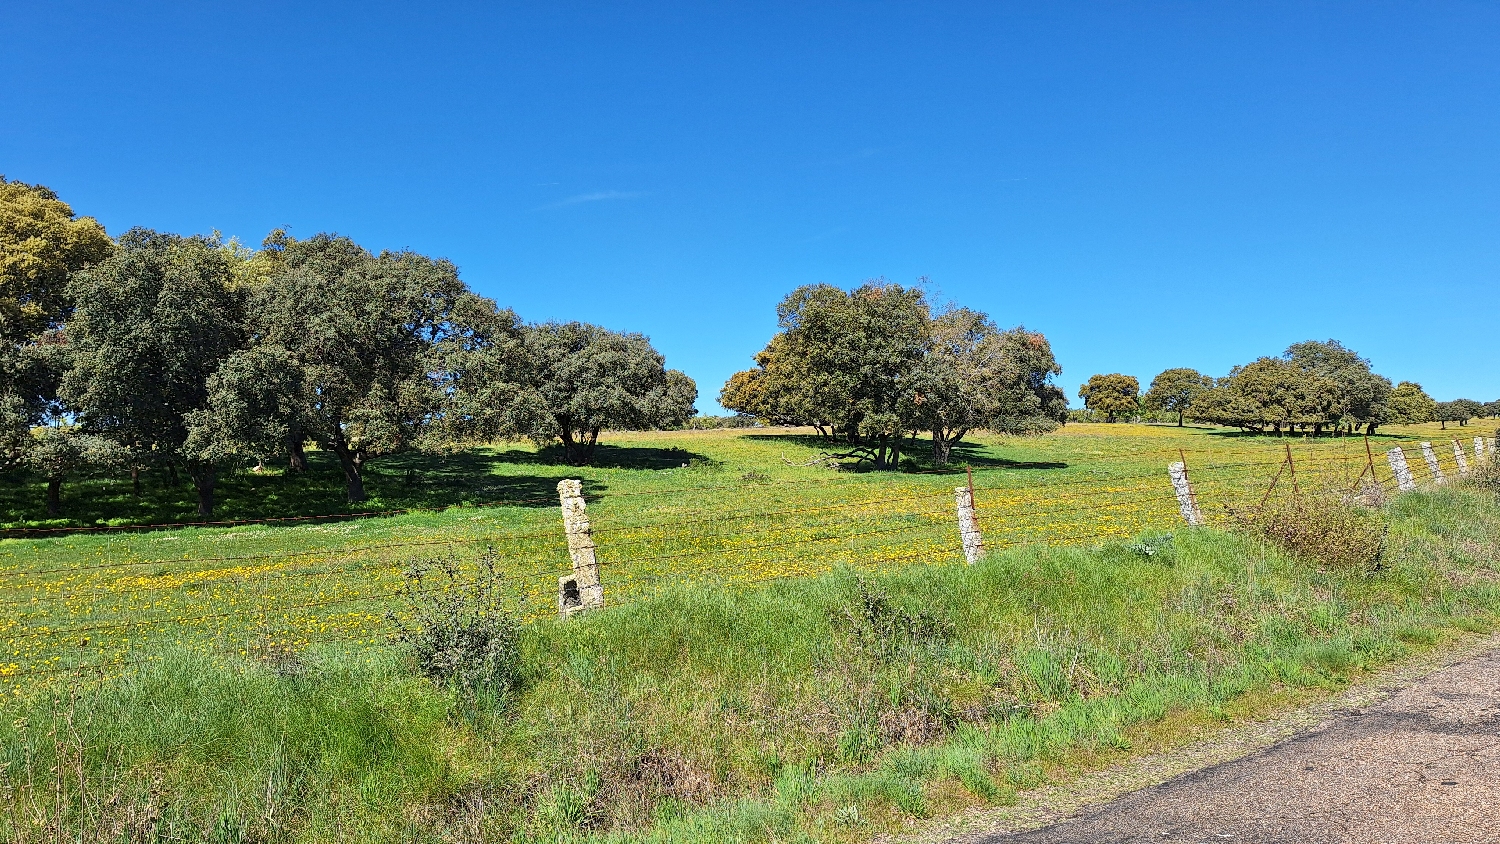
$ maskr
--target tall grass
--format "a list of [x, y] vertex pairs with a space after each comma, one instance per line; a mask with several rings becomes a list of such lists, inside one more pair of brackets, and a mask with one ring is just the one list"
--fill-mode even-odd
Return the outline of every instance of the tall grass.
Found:
[[160, 661], [118, 676], [40, 691], [8, 703], [0, 724], [0, 838], [19, 842], [153, 840], [228, 841], [858, 841], [917, 817], [1006, 799], [1069, 766], [1114, 758], [1170, 720], [1228, 718], [1239, 703], [1272, 690], [1325, 690], [1457, 631], [1490, 629], [1500, 612], [1500, 507], [1492, 494], [1455, 486], [1393, 500], [1387, 554], [1374, 571], [1309, 565], [1253, 539], [1206, 529], [1088, 549], [1024, 547], [992, 555], [978, 565], [919, 566], [876, 574], [848, 570], [756, 588], [683, 588], [562, 623], [546, 621], [523, 628], [515, 691], [479, 712], [418, 674], [408, 655], [394, 647], [354, 652], [315, 648], [292, 657], [208, 659], [195, 651], [159, 650]]

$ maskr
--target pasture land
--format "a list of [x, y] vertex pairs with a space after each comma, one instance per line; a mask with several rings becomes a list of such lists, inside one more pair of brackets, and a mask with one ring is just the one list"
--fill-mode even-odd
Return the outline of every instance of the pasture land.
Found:
[[[290, 519], [226, 527], [69, 534], [0, 540], [0, 644], [0, 689], [17, 694], [75, 666], [106, 666], [148, 658], [166, 644], [215, 656], [332, 642], [376, 644], [388, 637], [390, 598], [412, 558], [448, 555], [471, 558], [484, 547], [494, 548], [525, 615], [551, 614], [558, 576], [570, 569], [554, 489], [562, 477], [583, 478], [609, 603], [629, 603], [667, 587], [755, 583], [849, 568], [868, 570], [961, 560], [951, 491], [971, 466], [980, 525], [991, 550], [1032, 544], [1083, 545], [1176, 529], [1181, 520], [1163, 467], [1185, 456], [1200, 503], [1211, 523], [1261, 498], [1274, 476], [1285, 490], [1294, 480], [1279, 464], [1290, 447], [1297, 483], [1351, 486], [1367, 464], [1364, 440], [1248, 437], [1213, 429], [1123, 425], [1071, 425], [1044, 438], [978, 437], [955, 451], [955, 466], [941, 472], [917, 460], [908, 472], [843, 472], [812, 462], [826, 447], [807, 430], [726, 430], [614, 435], [601, 449], [596, 467], [563, 466], [551, 452], [509, 445], [442, 459], [394, 459], [376, 464], [371, 508], [430, 507], [392, 516], [296, 521], [299, 516], [339, 513], [336, 469], [320, 459], [312, 478], [242, 473], [225, 482], [224, 509], [229, 517]], [[1479, 425], [1445, 431], [1430, 425], [1388, 432], [1370, 442], [1378, 478], [1390, 481], [1383, 449], [1402, 443], [1419, 477], [1425, 470], [1415, 443], [1430, 438], [1446, 473], [1457, 474], [1449, 440], [1494, 432]], [[78, 482], [74, 495], [100, 497], [87, 507], [128, 522], [128, 482], [95, 479]], [[185, 492], [176, 509], [159, 489], [148, 514], [177, 521], [191, 506]], [[11, 486], [12, 517], [24, 515], [16, 503], [28, 489]]]
[[[991, 802], [1139, 749], [1169, 746], [1229, 721], [1313, 698], [1376, 666], [1500, 621], [1500, 506], [1493, 493], [1457, 483], [1396, 496], [1384, 507], [1390, 542], [1380, 569], [1359, 572], [1306, 564], [1227, 531], [1183, 528], [1163, 468], [1184, 454], [1211, 524], [1262, 497], [1290, 443], [1299, 485], [1349, 488], [1365, 465], [1362, 440], [1274, 440], [1196, 429], [1076, 424], [1043, 439], [979, 438], [958, 456], [973, 468], [981, 524], [993, 553], [975, 566], [962, 565], [951, 508], [962, 470], [860, 474], [809, 464], [821, 446], [802, 431], [717, 431], [615, 436], [598, 467], [578, 471], [517, 447], [465, 456], [507, 502], [350, 520], [10, 539], [0, 543], [7, 663], [0, 727], [0, 839], [11, 841], [413, 842], [468, 841], [862, 841], [925, 817]], [[523, 614], [519, 684], [502, 699], [476, 707], [415, 674], [405, 653], [388, 643], [392, 592], [412, 557], [450, 554], [469, 562], [486, 545], [498, 550]], [[585, 479], [611, 608], [563, 623], [551, 618], [556, 577], [568, 567], [553, 488], [565, 476]], [[1396, 431], [1374, 445], [1413, 444], [1436, 431]], [[271, 503], [279, 478], [256, 477], [262, 501]], [[443, 464], [414, 464], [419, 485]]]

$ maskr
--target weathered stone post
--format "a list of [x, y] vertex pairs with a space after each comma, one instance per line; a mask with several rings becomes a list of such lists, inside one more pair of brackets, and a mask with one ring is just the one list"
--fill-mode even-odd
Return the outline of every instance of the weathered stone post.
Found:
[[1203, 524], [1203, 517], [1199, 509], [1188, 478], [1185, 462], [1180, 461], [1169, 464], [1168, 468], [1170, 479], [1177, 497], [1181, 514], [1189, 526], [1199, 526]]
[[1474, 458], [1476, 463], [1482, 462], [1485, 458], [1485, 438], [1482, 436], [1476, 436], [1474, 439]]
[[971, 565], [980, 560], [984, 553], [983, 538], [976, 521], [972, 491], [967, 485], [955, 487], [955, 494], [958, 526], [963, 550], [967, 563]]
[[1403, 451], [1398, 445], [1388, 450], [1388, 461], [1400, 491], [1410, 491], [1415, 489], [1415, 483]]
[[1452, 446], [1459, 474], [1465, 477], [1469, 474], [1469, 468], [1466, 455], [1462, 447], [1456, 440], [1452, 440]]
[[559, 577], [558, 612], [565, 618], [585, 610], [603, 608], [604, 600], [595, 545], [592, 537], [580, 480], [563, 480], [558, 483], [564, 527], [572, 564], [572, 575]]
[[1435, 483], [1441, 484], [1445, 481], [1445, 477], [1439, 464], [1435, 453], [1430, 442], [1423, 441], [1421, 445], [1424, 460], [1429, 472]]

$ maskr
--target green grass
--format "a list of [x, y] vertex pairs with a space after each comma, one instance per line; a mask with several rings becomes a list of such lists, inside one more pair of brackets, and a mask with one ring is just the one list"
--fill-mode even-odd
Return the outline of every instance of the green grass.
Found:
[[[962, 468], [939, 472], [916, 457], [901, 473], [841, 472], [813, 462], [823, 444], [802, 431], [698, 431], [612, 435], [596, 467], [564, 467], [552, 452], [511, 445], [444, 458], [405, 457], [377, 463], [369, 509], [430, 508], [381, 517], [0, 540], [0, 716], [0, 830], [5, 840], [53, 840], [49, 828], [94, 840], [359, 841], [494, 840], [861, 840], [918, 816], [1001, 800], [1065, 766], [1106, 759], [1172, 723], [1202, 724], [1275, 690], [1328, 688], [1459, 630], [1487, 629], [1495, 620], [1499, 521], [1494, 498], [1456, 487], [1394, 498], [1388, 566], [1372, 574], [1316, 570], [1219, 530], [1183, 531], [1164, 465], [1185, 455], [1210, 524], [1227, 526], [1229, 509], [1259, 501], [1290, 444], [1300, 484], [1348, 489], [1365, 464], [1363, 440], [1248, 437], [1217, 429], [1075, 424], [1044, 438], [979, 437], [954, 455], [972, 469], [990, 559], [964, 567], [951, 507]], [[394, 589], [413, 557], [449, 554], [470, 561], [485, 545], [496, 549], [526, 625], [524, 684], [501, 710], [473, 713], [415, 674], [388, 641]], [[551, 618], [557, 578], [569, 565], [555, 501], [557, 479], [583, 478], [610, 609], [561, 624]], [[311, 478], [239, 472], [224, 479], [223, 517], [263, 518], [346, 513], [336, 472], [316, 455]], [[178, 520], [191, 512], [190, 491], [155, 488], [138, 504], [119, 478], [74, 482], [65, 505], [78, 523]], [[858, 602], [862, 576], [902, 607], [926, 610], [955, 632], [877, 648], [845, 612]], [[1445, 438], [1493, 433], [1476, 425], [1444, 433], [1435, 425], [1395, 430], [1371, 441], [1381, 479], [1384, 448], [1432, 440], [1448, 475], [1457, 471]], [[40, 492], [34, 480], [11, 478], [0, 490], [0, 519], [36, 527]], [[1150, 557], [1131, 549], [1132, 538], [1174, 533], [1172, 547]]]
[[[1489, 630], [1500, 617], [1500, 506], [1492, 494], [1452, 486], [1401, 496], [1388, 505], [1390, 551], [1376, 572], [1320, 570], [1218, 529], [1177, 530], [1170, 545], [1149, 556], [1113, 540], [1096, 547], [1022, 547], [999, 551], [978, 565], [921, 564], [864, 574], [849, 568], [761, 585], [679, 586], [571, 622], [539, 621], [523, 628], [522, 684], [503, 705], [475, 712], [413, 673], [400, 652], [388, 646], [324, 645], [255, 658], [160, 646], [156, 661], [99, 681], [33, 687], [12, 697], [0, 722], [0, 825], [5, 841], [51, 841], [54, 828], [72, 840], [339, 841], [855, 841], [964, 806], [1004, 802], [1067, 766], [1115, 759], [1167, 720], [1224, 717], [1238, 702], [1279, 689], [1334, 690], [1368, 670], [1463, 632]], [[861, 591], [887, 596], [884, 620], [927, 613], [913, 635], [879, 636], [864, 613]]]
[[[0, 540], [0, 691], [12, 694], [47, 680], [54, 669], [154, 658], [155, 650], [170, 645], [211, 655], [242, 654], [271, 643], [380, 642], [390, 631], [384, 619], [404, 565], [415, 556], [450, 553], [467, 556], [492, 545], [528, 615], [550, 614], [557, 580], [570, 566], [555, 504], [557, 479], [583, 478], [611, 604], [627, 603], [675, 586], [757, 582], [817, 574], [841, 565], [870, 571], [915, 563], [944, 564], [960, 558], [950, 496], [962, 473], [937, 473], [918, 458], [902, 473], [840, 472], [810, 462], [824, 446], [807, 432], [768, 430], [616, 434], [602, 447], [598, 465], [581, 469], [561, 465], [553, 451], [511, 445], [442, 458], [407, 456], [375, 463], [370, 509], [449, 506], [384, 517]], [[956, 460], [973, 467], [981, 526], [991, 549], [1036, 544], [1079, 545], [1172, 529], [1180, 521], [1163, 465], [1184, 453], [1209, 520], [1222, 524], [1228, 507], [1257, 501], [1291, 443], [1302, 484], [1320, 477], [1350, 484], [1365, 460], [1362, 440], [1247, 437], [1223, 430], [1123, 425], [1070, 425], [1042, 438], [981, 437], [958, 448]], [[310, 478], [243, 471], [225, 476], [222, 496], [224, 517], [283, 517], [340, 512], [341, 485], [331, 465], [316, 455]], [[133, 513], [127, 481], [95, 478], [73, 484], [69, 507], [88, 506], [98, 519], [181, 518], [190, 512], [190, 491], [154, 490], [145, 513]], [[41, 500], [37, 484], [15, 482], [4, 502], [13, 523], [31, 523], [23, 504]], [[1387, 444], [1440, 434], [1424, 430], [1396, 432], [1373, 444], [1377, 460]], [[1452, 450], [1437, 449], [1450, 475]]]

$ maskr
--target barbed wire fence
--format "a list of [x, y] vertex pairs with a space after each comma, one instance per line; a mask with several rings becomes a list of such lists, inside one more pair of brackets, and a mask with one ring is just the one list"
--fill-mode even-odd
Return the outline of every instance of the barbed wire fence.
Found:
[[[562, 617], [645, 599], [666, 589], [720, 585], [751, 587], [846, 567], [867, 571], [898, 565], [975, 563], [988, 551], [1028, 545], [1083, 545], [1176, 527], [1221, 524], [1236, 509], [1262, 504], [1278, 489], [1295, 491], [1315, 482], [1357, 493], [1377, 487], [1384, 496], [1459, 479], [1493, 456], [1498, 444], [1492, 434], [1473, 437], [1472, 448], [1458, 440], [1392, 446], [1377, 454], [1367, 438], [1298, 455], [1290, 442], [1280, 448], [1127, 453], [1115, 462], [1098, 461], [1088, 476], [1011, 482], [1026, 469], [929, 474], [922, 488], [892, 491], [814, 506], [714, 506], [722, 497], [743, 495], [745, 486], [720, 483], [612, 493], [606, 497], [684, 496], [690, 503], [661, 518], [591, 520], [583, 484], [572, 478], [559, 483], [560, 528], [482, 532], [478, 535], [188, 559], [148, 558], [0, 570], [0, 631], [12, 653], [0, 656], [0, 692], [59, 675], [104, 675], [154, 661], [153, 646], [176, 643], [247, 652], [257, 640], [293, 644], [378, 642], [411, 554], [464, 553], [502, 543], [515, 549], [503, 567], [527, 618]], [[856, 476], [757, 482], [756, 488], [836, 489], [859, 481]], [[53, 592], [58, 577], [96, 577]], [[1143, 454], [1164, 458], [1157, 468], [1139, 465]], [[138, 570], [188, 565], [159, 576]], [[185, 612], [194, 597], [202, 609]], [[961, 478], [956, 486], [932, 485]]]

